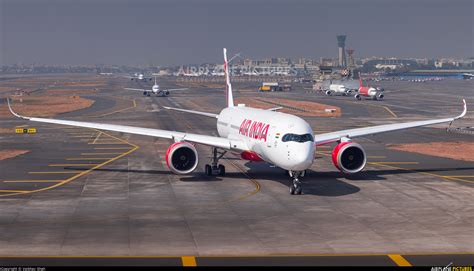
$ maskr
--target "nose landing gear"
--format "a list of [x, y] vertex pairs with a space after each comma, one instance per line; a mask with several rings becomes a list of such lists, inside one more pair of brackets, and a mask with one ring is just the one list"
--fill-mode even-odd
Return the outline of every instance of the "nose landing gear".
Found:
[[289, 174], [292, 179], [289, 189], [291, 195], [301, 195], [302, 193], [302, 185], [300, 179], [302, 176], [303, 178], [306, 172], [307, 171], [288, 171]]
[[221, 164], [218, 164], [219, 159], [220, 159], [225, 155], [226, 151], [224, 151], [220, 153], [218, 152], [217, 148], [213, 148], [213, 156], [212, 160], [211, 165], [207, 164], [205, 166], [205, 171], [206, 175], [210, 176], [215, 175], [224, 176], [225, 174], [225, 166]]

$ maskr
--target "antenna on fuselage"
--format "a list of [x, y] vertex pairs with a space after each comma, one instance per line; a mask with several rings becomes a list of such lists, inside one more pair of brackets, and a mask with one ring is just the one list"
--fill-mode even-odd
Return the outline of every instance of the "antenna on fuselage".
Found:
[[230, 75], [227, 58], [227, 52], [226, 48], [223, 48], [224, 60], [224, 69], [226, 84], [226, 93], [227, 107], [233, 107], [234, 105], [232, 90], [232, 87], [230, 81]]

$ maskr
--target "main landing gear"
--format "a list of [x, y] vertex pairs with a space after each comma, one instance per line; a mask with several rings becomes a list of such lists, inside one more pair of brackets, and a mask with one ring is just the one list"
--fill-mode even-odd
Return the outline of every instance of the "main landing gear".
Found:
[[288, 171], [289, 176], [293, 179], [292, 180], [290, 184], [289, 189], [291, 195], [301, 195], [302, 193], [302, 185], [300, 179], [301, 178], [305, 176], [306, 171]]
[[211, 176], [215, 175], [224, 176], [225, 174], [225, 166], [221, 164], [218, 164], [219, 159], [220, 159], [225, 155], [226, 151], [220, 152], [218, 152], [217, 148], [213, 148], [213, 156], [212, 160], [211, 165], [207, 164], [205, 166], [205, 171], [206, 175]]

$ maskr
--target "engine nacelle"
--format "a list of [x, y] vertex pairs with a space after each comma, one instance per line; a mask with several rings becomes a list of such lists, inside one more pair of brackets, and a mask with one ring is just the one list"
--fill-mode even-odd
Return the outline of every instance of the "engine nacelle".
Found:
[[167, 149], [166, 156], [166, 162], [168, 166], [171, 171], [177, 174], [187, 174], [195, 170], [198, 164], [198, 154], [195, 148], [192, 144], [185, 142], [178, 142], [173, 144]]
[[171, 93], [168, 91], [164, 91], [164, 95], [167, 96]]
[[332, 91], [330, 90], [328, 90], [324, 93], [328, 96], [332, 96]]
[[334, 149], [332, 153], [332, 159], [333, 163], [340, 171], [344, 173], [351, 174], [356, 173], [360, 171], [365, 167], [366, 163], [366, 156], [365, 152], [362, 147], [358, 144], [353, 142], [342, 142], [337, 145]]
[[382, 93], [377, 93], [376, 98], [377, 96], [377, 100], [383, 100], [384, 98], [384, 94]]
[[360, 95], [360, 93], [359, 95], [358, 93], [354, 95], [354, 98], [358, 100], [361, 100], [362, 99]]

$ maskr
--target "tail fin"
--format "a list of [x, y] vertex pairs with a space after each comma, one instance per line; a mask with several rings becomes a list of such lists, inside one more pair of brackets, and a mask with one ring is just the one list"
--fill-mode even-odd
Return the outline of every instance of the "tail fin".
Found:
[[227, 107], [233, 107], [234, 105], [232, 90], [232, 86], [230, 82], [230, 77], [228, 63], [227, 56], [227, 52], [226, 48], [223, 49], [224, 59], [224, 69], [226, 84], [226, 93]]
[[363, 87], [363, 83], [360, 71], [358, 74], [359, 74], [359, 88]]
[[154, 85], [158, 84], [157, 83], [157, 78], [155, 74], [154, 79]]

